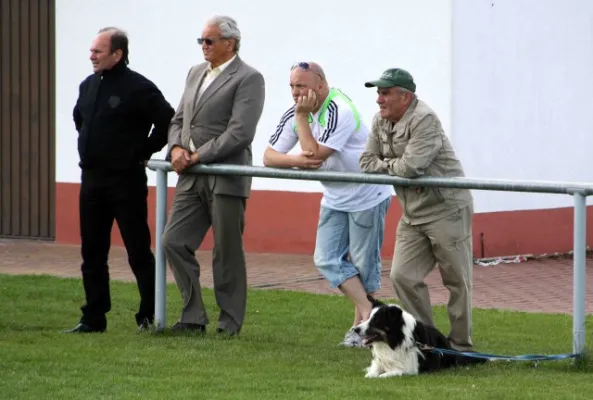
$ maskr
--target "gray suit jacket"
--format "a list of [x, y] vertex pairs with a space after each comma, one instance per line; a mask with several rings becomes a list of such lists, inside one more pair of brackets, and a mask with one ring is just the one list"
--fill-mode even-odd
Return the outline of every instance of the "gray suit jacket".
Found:
[[[184, 92], [177, 110], [171, 121], [168, 136], [168, 160], [172, 146], [176, 145], [188, 149], [190, 136], [199, 154], [199, 162], [203, 164], [216, 163], [246, 165], [252, 165], [252, 153], [251, 146], [263, 108], [265, 97], [265, 83], [262, 74], [244, 62], [237, 56], [206, 89], [197, 104], [195, 100], [209, 64], [205, 62], [191, 68], [187, 77]], [[209, 184], [214, 193], [243, 197], [249, 197], [251, 190], [251, 177], [225, 176], [209, 176]], [[196, 178], [195, 174], [181, 174], [178, 179], [177, 190], [190, 190]]]

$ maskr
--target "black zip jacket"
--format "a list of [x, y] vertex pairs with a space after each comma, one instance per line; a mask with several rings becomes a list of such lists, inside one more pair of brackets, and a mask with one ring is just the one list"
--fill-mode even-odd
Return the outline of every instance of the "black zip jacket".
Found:
[[[73, 111], [74, 123], [79, 134], [78, 147], [81, 168], [89, 170], [124, 170], [138, 167], [154, 153], [160, 151], [167, 143], [168, 128], [174, 111], [155, 84], [140, 74], [128, 68], [124, 61], [99, 74], [92, 74], [81, 83], [79, 89], [79, 97]], [[155, 128], [149, 133], [153, 124]]]

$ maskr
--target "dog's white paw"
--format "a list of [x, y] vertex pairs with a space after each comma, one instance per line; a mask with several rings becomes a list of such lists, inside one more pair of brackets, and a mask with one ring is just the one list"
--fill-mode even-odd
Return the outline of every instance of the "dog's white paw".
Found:
[[365, 377], [366, 378], [375, 378], [379, 377], [380, 373], [372, 368], [367, 368], [366, 371], [367, 371]]
[[403, 372], [398, 370], [395, 370], [393, 371], [386, 372], [377, 376], [380, 378], [386, 378], [390, 377], [403, 376]]

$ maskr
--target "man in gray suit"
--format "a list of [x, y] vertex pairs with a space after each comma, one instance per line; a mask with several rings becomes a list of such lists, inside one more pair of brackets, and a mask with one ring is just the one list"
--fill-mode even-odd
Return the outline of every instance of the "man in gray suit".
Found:
[[198, 163], [219, 163], [245, 165], [252, 165], [251, 144], [264, 106], [265, 84], [262, 74], [242, 61], [238, 55], [241, 35], [235, 20], [225, 16], [216, 16], [207, 21], [198, 42], [202, 47], [206, 62], [194, 66], [190, 69], [180, 103], [169, 128], [168, 157], [179, 176], [169, 221], [162, 238], [165, 254], [169, 261], [184, 304], [179, 322], [171, 328], [175, 331], [193, 331], [204, 332], [209, 320], [203, 304], [199, 279], [201, 269], [194, 255], [211, 226], [214, 238], [213, 261], [213, 274], [215, 297], [220, 310], [217, 333], [239, 334], [243, 324], [246, 308], [247, 287], [246, 266], [242, 240], [245, 206], [251, 190], [251, 177], [194, 175], [182, 173], [185, 169]]

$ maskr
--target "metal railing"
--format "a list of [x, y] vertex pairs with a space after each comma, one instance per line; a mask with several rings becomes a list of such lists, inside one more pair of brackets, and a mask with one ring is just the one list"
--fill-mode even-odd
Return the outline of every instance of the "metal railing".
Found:
[[[384, 184], [402, 186], [416, 186], [458, 188], [479, 190], [544, 193], [572, 195], [574, 200], [573, 275], [573, 353], [583, 357], [585, 352], [586, 284], [586, 197], [593, 194], [593, 184], [569, 182], [492, 180], [488, 179], [454, 178], [443, 178], [429, 177], [410, 179], [381, 174], [352, 173], [271, 168], [266, 167], [212, 164], [210, 165], [197, 165], [188, 169], [186, 173], [209, 175], [227, 175], [285, 179], [346, 182]], [[172, 171], [171, 163], [160, 160], [150, 160], [147, 167], [157, 172], [156, 226], [156, 272], [155, 329], [160, 330], [164, 329], [166, 322], [165, 298], [166, 294], [166, 262], [161, 241], [166, 222], [167, 212], [167, 174]]]

